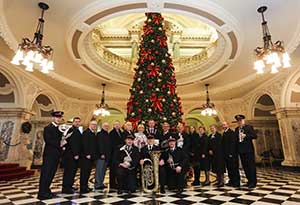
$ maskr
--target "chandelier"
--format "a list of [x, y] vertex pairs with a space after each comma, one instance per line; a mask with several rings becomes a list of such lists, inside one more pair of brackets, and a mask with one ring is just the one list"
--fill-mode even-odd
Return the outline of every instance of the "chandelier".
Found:
[[262, 14], [262, 21], [261, 26], [262, 24], [263, 38], [264, 46], [262, 47], [258, 47], [254, 50], [256, 55], [257, 59], [254, 64], [254, 68], [257, 72], [257, 74], [263, 74], [265, 70], [266, 66], [266, 64], [271, 66], [271, 73], [277, 73], [280, 67], [286, 68], [291, 67], [289, 54], [285, 51], [283, 43], [283, 41], [278, 41], [274, 43], [273, 43], [271, 39], [271, 35], [267, 25], [267, 21], [265, 20], [264, 13], [267, 9], [266, 5], [261, 7], [257, 9], [257, 12]]
[[94, 115], [97, 116], [101, 115], [102, 117], [109, 116], [110, 114], [110, 112], [108, 110], [108, 106], [105, 102], [105, 88], [106, 84], [104, 83], [102, 83], [102, 88], [103, 86], [101, 101], [100, 103], [96, 104], [96, 108], [94, 112]]
[[208, 116], [217, 115], [217, 110], [216, 112], [215, 106], [214, 104], [210, 102], [209, 93], [208, 88], [209, 84], [205, 84], [206, 88], [206, 103], [202, 105], [202, 108], [201, 115], [205, 116], [208, 115]]
[[43, 46], [42, 44], [44, 25], [45, 20], [44, 19], [44, 12], [49, 9], [49, 6], [45, 3], [41, 2], [37, 5], [42, 9], [41, 17], [39, 18], [37, 27], [32, 41], [31, 40], [27, 38], [23, 38], [21, 43], [20, 43], [17, 51], [11, 62], [11, 63], [16, 65], [20, 65], [20, 63], [25, 66], [26, 66], [25, 70], [28, 71], [33, 72], [33, 68], [39, 64], [40, 70], [43, 73], [49, 73], [49, 71], [54, 70], [52, 58], [53, 53], [53, 49], [50, 46], [46, 45]]

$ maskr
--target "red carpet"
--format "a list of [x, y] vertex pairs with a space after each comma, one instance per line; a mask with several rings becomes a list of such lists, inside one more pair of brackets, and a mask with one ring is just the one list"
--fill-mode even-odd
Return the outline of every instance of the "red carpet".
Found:
[[12, 180], [19, 179], [31, 176], [34, 174], [34, 170], [26, 170], [26, 167], [20, 167], [19, 164], [13, 163], [0, 163], [0, 181], [7, 181]]

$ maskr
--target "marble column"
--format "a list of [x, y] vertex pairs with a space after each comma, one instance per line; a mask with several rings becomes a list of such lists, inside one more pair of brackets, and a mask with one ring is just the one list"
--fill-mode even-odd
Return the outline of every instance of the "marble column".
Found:
[[300, 108], [281, 108], [274, 111], [272, 113], [276, 114], [277, 120], [278, 118], [279, 127], [281, 135], [282, 147], [283, 145], [284, 160], [282, 163], [283, 166], [300, 167], [300, 112]]
[[33, 114], [27, 110], [23, 108], [0, 108], [0, 120], [1, 144], [0, 142], [1, 148], [0, 152], [1, 154], [1, 161], [11, 162], [16, 163], [20, 163], [21, 166], [25, 166], [27, 167], [31, 165], [32, 159], [32, 152], [27, 149], [28, 139], [28, 135], [21, 132], [21, 124], [24, 122], [29, 120]]

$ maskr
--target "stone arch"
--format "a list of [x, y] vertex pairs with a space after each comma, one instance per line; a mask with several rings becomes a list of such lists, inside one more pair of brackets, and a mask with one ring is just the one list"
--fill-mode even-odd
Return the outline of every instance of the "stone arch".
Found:
[[270, 112], [276, 109], [276, 108], [275, 104], [272, 98], [269, 94], [263, 93], [265, 94], [262, 94], [258, 97], [256, 99], [252, 106], [251, 115], [253, 120], [254, 119], [276, 119], [276, 118], [275, 114], [273, 114]]
[[35, 118], [39, 119], [40, 118], [46, 118], [51, 117], [51, 112], [52, 112], [57, 109], [57, 106], [54, 99], [47, 94], [45, 93], [40, 93], [38, 94], [37, 94], [31, 106], [32, 112], [33, 110], [36, 114]]
[[284, 86], [283, 87], [281, 97], [281, 106], [284, 107], [300, 107], [300, 72], [298, 71], [297, 71], [291, 75], [287, 80]]
[[22, 107], [22, 106], [24, 103], [24, 96], [22, 92], [21, 87], [22, 87], [20, 83], [14, 75], [8, 72], [4, 69], [0, 68], [0, 104], [1, 104], [14, 107], [18, 106]]

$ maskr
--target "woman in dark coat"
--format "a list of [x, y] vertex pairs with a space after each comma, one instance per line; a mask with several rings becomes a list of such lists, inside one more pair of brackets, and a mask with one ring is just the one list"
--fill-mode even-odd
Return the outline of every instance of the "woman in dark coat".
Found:
[[[199, 138], [200, 136], [199, 143], [199, 157], [200, 167], [200, 171], [205, 171], [205, 180], [202, 184], [203, 186], [210, 185], [210, 181], [209, 176], [210, 174], [209, 169], [210, 171], [210, 166], [208, 150], [208, 145], [209, 141], [208, 137], [206, 133], [206, 130], [204, 126], [200, 126], [199, 129]], [[200, 176], [200, 173], [199, 174]]]
[[191, 163], [193, 167], [194, 173], [194, 180], [192, 184], [194, 186], [200, 185], [200, 137], [198, 133], [196, 131], [194, 126], [190, 126], [191, 148], [190, 152], [191, 158]]
[[224, 186], [224, 179], [225, 167], [225, 163], [223, 151], [222, 135], [221, 134], [217, 132], [217, 128], [216, 125], [211, 125], [210, 128], [212, 133], [209, 137], [209, 153], [211, 161], [212, 169], [213, 172], [216, 173], [217, 177], [217, 181], [215, 185], [214, 183], [215, 186], [220, 187]]

